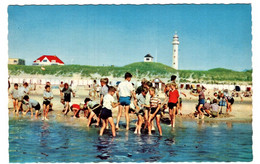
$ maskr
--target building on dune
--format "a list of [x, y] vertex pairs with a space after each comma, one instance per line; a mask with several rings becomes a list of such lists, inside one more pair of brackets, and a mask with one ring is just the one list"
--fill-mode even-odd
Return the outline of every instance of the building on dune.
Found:
[[64, 65], [64, 62], [55, 55], [44, 55], [40, 57], [34, 61], [32, 65]]
[[150, 54], [146, 54], [148, 55], [144, 56], [144, 62], [153, 62], [153, 58]]
[[24, 59], [14, 58], [9, 58], [8, 60], [8, 64], [13, 65], [25, 65], [25, 60]]

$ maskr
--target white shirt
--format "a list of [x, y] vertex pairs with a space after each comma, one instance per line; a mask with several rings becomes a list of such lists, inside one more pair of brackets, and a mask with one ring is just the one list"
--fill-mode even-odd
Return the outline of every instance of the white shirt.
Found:
[[127, 81], [124, 81], [120, 83], [118, 87], [119, 95], [121, 97], [130, 97], [131, 95], [131, 91], [135, 91], [134, 90], [132, 83], [131, 83]]
[[18, 93], [19, 91], [19, 96], [22, 97], [28, 94], [29, 92], [28, 86], [27, 88], [23, 87], [21, 87], [17, 90], [19, 90]]
[[107, 94], [104, 96], [103, 103], [103, 108], [106, 108], [111, 110], [112, 109], [112, 105], [111, 104], [115, 101], [114, 97], [109, 94]]

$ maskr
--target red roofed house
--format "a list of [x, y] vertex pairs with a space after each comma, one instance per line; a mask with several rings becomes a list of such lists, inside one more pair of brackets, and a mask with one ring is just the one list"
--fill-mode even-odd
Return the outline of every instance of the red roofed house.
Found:
[[34, 61], [33, 64], [34, 65], [64, 65], [64, 62], [60, 60], [57, 56], [53, 55], [44, 55]]

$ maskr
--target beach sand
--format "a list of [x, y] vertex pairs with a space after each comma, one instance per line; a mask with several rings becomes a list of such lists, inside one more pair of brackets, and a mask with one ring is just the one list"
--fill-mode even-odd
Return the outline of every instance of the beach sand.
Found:
[[[224, 114], [220, 115], [220, 117], [216, 118], [209, 118], [205, 116], [204, 121], [214, 122], [218, 121], [229, 122], [252, 122], [252, 97], [243, 97], [242, 103], [240, 97], [235, 97], [235, 102], [232, 107], [232, 112], [228, 114], [224, 113], [227, 111], [224, 107], [223, 112]], [[80, 118], [73, 118], [73, 113], [71, 112], [68, 113], [68, 116], [65, 116], [62, 114], [63, 106], [60, 102], [59, 88], [53, 88], [52, 91], [54, 95], [54, 99], [52, 100], [53, 106], [53, 111], [48, 113], [49, 119], [56, 119], [56, 121], [66, 124], [74, 126], [86, 126], [87, 119], [83, 117], [83, 112], [80, 113]], [[190, 90], [181, 90], [188, 96], [186, 97], [182, 96], [183, 102], [182, 112], [183, 116], [177, 115], [176, 118], [176, 125], [181, 120], [196, 120], [192, 114], [195, 110], [195, 106], [197, 105], [197, 99], [199, 98], [193, 96], [189, 94]], [[76, 93], [76, 97], [72, 97], [71, 102], [72, 104], [76, 103], [75, 104], [83, 102], [86, 97], [89, 97], [89, 89], [87, 89], [83, 86], [79, 86], [75, 89]], [[42, 85], [40, 86], [38, 85], [35, 91], [31, 91], [29, 97], [36, 100], [41, 104], [43, 100], [42, 94], [43, 96], [44, 86]], [[8, 107], [9, 111], [9, 115], [13, 115], [12, 110], [13, 112], [13, 107], [12, 100], [9, 95]], [[134, 123], [137, 118], [135, 114], [130, 114], [131, 122], [130, 127], [134, 126]], [[169, 122], [169, 116], [167, 112], [162, 118], [162, 122], [168, 124]], [[114, 121], [116, 122], [116, 119], [118, 108], [112, 109]], [[205, 95], [206, 97], [213, 94], [213, 91], [209, 91], [207, 90]], [[124, 112], [121, 117], [121, 123], [125, 124]], [[164, 94], [159, 92], [159, 97], [163, 100], [164, 98]], [[99, 98], [96, 98], [95, 101], [99, 102]], [[31, 114], [28, 113], [26, 117], [27, 117]], [[12, 87], [8, 90], [11, 91]], [[40, 117], [37, 119], [41, 119], [41, 115]], [[21, 112], [20, 115], [21, 117]]]

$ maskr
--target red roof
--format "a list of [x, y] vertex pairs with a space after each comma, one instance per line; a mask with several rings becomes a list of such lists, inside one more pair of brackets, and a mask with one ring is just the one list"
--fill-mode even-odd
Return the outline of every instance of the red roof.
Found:
[[51, 63], [52, 60], [56, 60], [56, 63], [64, 64], [64, 62], [60, 60], [57, 56], [53, 55], [44, 55], [40, 57], [34, 61], [35, 63], [38, 59], [40, 62], [46, 57]]

